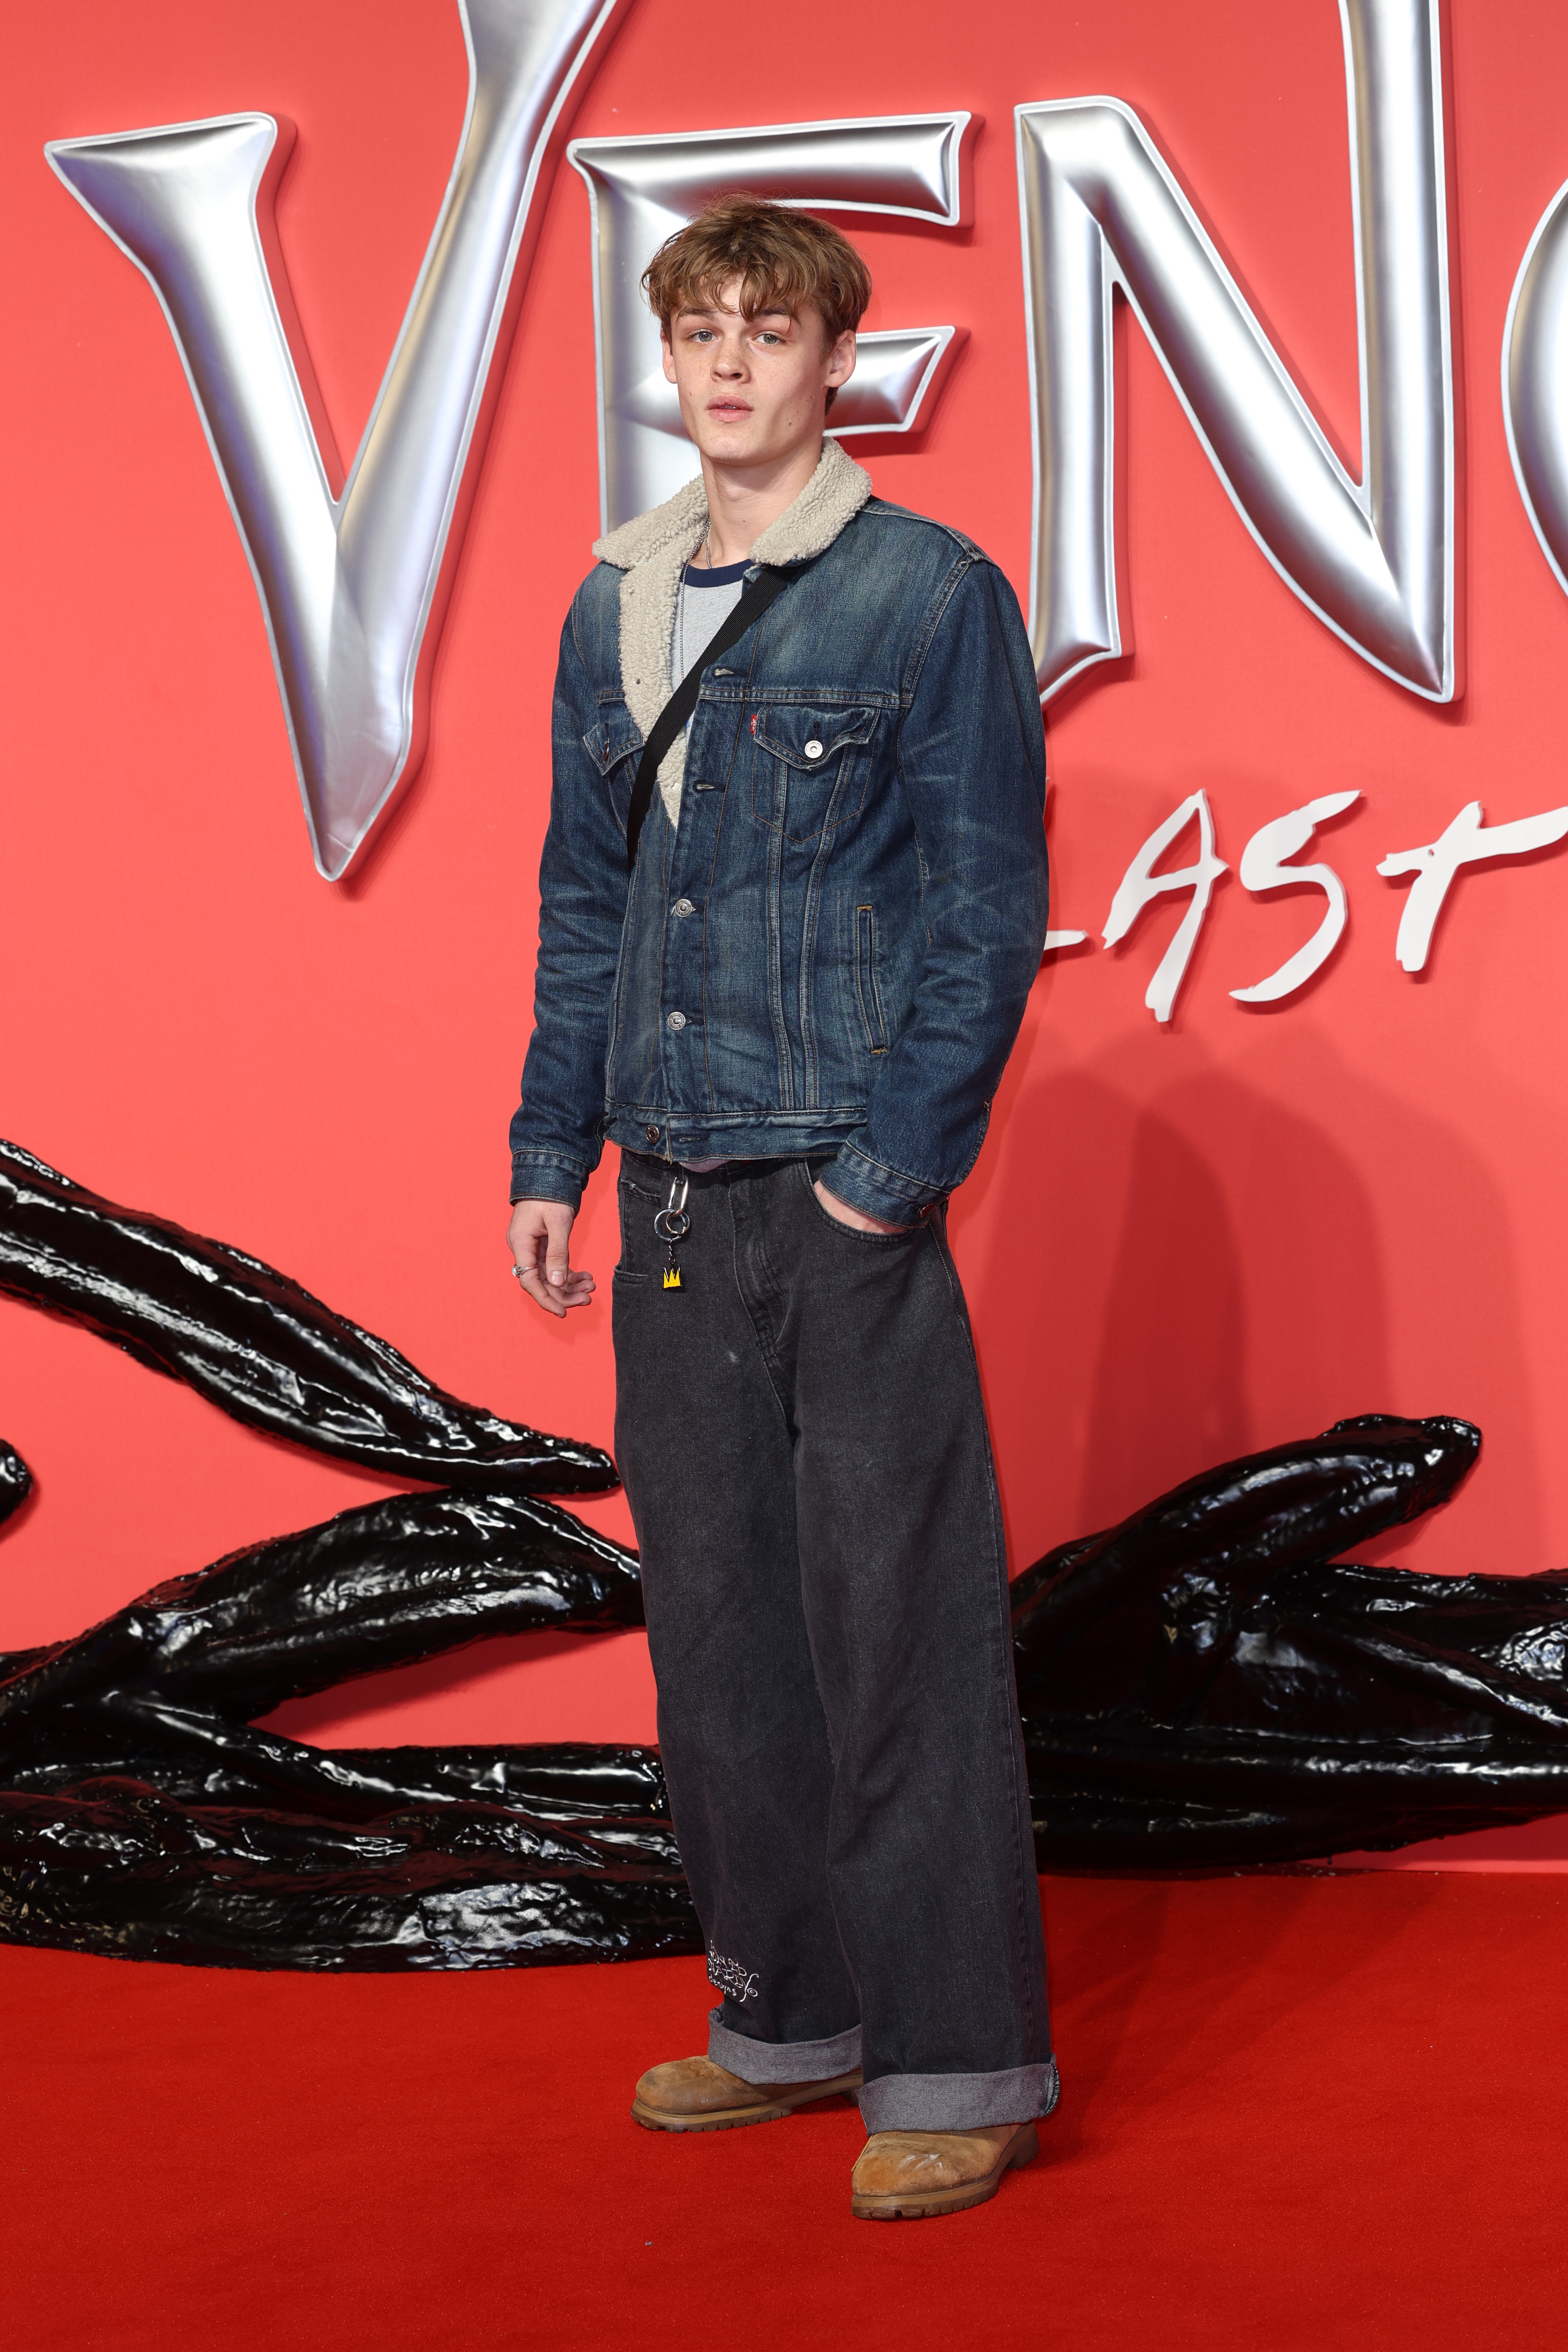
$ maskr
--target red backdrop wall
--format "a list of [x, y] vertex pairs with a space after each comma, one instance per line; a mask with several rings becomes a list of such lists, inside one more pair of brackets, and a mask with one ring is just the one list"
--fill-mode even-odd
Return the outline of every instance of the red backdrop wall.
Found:
[[[247, 1246], [397, 1344], [446, 1385], [543, 1426], [608, 1443], [613, 1395], [606, 1306], [550, 1328], [525, 1310], [506, 1271], [504, 1131], [528, 1030], [553, 644], [598, 525], [586, 192], [563, 166], [553, 186], [436, 674], [430, 753], [417, 784], [343, 887], [313, 874], [256, 595], [165, 325], [148, 287], [47, 171], [43, 142], [259, 106], [289, 114], [300, 134], [279, 206], [281, 240], [340, 448], [358, 441], [439, 203], [463, 111], [466, 62], [453, 0], [274, 0], [265, 10], [88, 0], [12, 25], [0, 152], [5, 330], [0, 1130], [96, 1188]], [[1549, 0], [1454, 0], [1447, 44], [1464, 522], [1464, 699], [1439, 710], [1388, 684], [1315, 623], [1248, 541], [1136, 329], [1125, 340], [1125, 618], [1134, 652], [1051, 707], [1056, 921], [1096, 935], [1042, 974], [982, 1160], [952, 1220], [978, 1331], [1016, 1567], [1212, 1462], [1369, 1410], [1463, 1412], [1485, 1430], [1482, 1463], [1452, 1508], [1383, 1553], [1435, 1570], [1541, 1569], [1568, 1560], [1563, 1217], [1568, 852], [1462, 877], [1420, 980], [1393, 961], [1403, 890], [1373, 872], [1385, 853], [1430, 840], [1474, 796], [1496, 822], [1568, 800], [1559, 690], [1568, 618], [1510, 480], [1497, 383], [1502, 320], [1524, 242], [1568, 167], [1568, 21]], [[1109, 91], [1142, 113], [1352, 469], [1360, 459], [1342, 36], [1333, 0], [1264, 13], [1232, 0], [1060, 0], [940, 9], [922, 0], [812, 1], [714, 20], [689, 0], [638, 0], [605, 48], [574, 120], [580, 136], [966, 107], [979, 114], [969, 230], [855, 226], [878, 282], [870, 326], [954, 321], [969, 338], [931, 425], [911, 442], [859, 445], [883, 494], [964, 526], [1027, 592], [1030, 457], [1012, 106]], [[384, 1491], [378, 1482], [251, 1434], [89, 1337], [0, 1303], [0, 1428], [34, 1466], [39, 1493], [0, 1554], [0, 1647], [66, 1635], [159, 1577]], [[1323, 901], [1220, 887], [1171, 1027], [1157, 1029], [1142, 994], [1181, 909], [1167, 900], [1112, 954], [1096, 944], [1114, 886], [1144, 835], [1201, 784], [1232, 866], [1255, 826], [1321, 793], [1359, 786], [1363, 799], [1322, 838], [1352, 893], [1350, 937], [1311, 989], [1269, 1012], [1231, 1003], [1308, 935]], [[283, 1727], [331, 1740], [652, 1737], [652, 1689], [640, 1636], [596, 1644], [498, 1643], [284, 1710]], [[1568, 1856], [1568, 1822], [1449, 1845], [1452, 1857]], [[583, 1216], [580, 1254], [605, 1276], [616, 1252], [612, 1185], [600, 1175]], [[585, 1514], [626, 1533], [618, 1497]]]

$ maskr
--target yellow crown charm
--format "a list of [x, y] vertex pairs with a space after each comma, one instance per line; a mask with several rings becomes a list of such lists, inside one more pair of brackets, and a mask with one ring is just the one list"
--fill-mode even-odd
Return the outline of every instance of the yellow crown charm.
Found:
[[677, 1265], [668, 1265], [663, 1271], [663, 1287], [667, 1290], [682, 1288], [681, 1270]]

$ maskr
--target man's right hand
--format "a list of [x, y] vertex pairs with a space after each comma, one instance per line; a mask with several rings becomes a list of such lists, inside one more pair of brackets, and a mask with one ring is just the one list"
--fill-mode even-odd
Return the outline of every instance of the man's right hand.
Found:
[[565, 1203], [550, 1200], [524, 1199], [514, 1203], [506, 1238], [520, 1274], [519, 1287], [549, 1313], [563, 1318], [569, 1308], [588, 1304], [595, 1289], [593, 1275], [585, 1270], [574, 1270], [570, 1265], [569, 1238], [576, 1212]]

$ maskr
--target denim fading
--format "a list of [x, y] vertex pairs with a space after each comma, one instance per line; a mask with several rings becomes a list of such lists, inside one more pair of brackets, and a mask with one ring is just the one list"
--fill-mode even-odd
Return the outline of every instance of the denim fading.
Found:
[[620, 1184], [622, 1250], [612, 1287], [617, 1385], [616, 1447], [639, 1541], [662, 1753], [677, 1835], [722, 2000], [711, 2013], [710, 2055], [748, 2081], [821, 2081], [861, 2063], [868, 2128], [963, 2128], [1047, 2114], [1056, 2095], [1030, 1812], [1014, 1681], [1004, 1540], [969, 1325], [940, 1209], [902, 1235], [855, 1233], [821, 1208], [805, 1158], [740, 1162], [690, 1179], [679, 1292], [663, 1288], [666, 1252], [652, 1228], [670, 1180], [658, 1159], [626, 1152]]
[[1026, 628], [1010, 585], [982, 551], [957, 531], [872, 499], [820, 556], [792, 567], [788, 588], [704, 679], [690, 732], [677, 825], [656, 792], [628, 888], [626, 823], [642, 740], [621, 690], [618, 568], [601, 562], [578, 590], [563, 632], [553, 712], [552, 815], [542, 867], [535, 1020], [512, 1136], [512, 1194], [576, 1202], [606, 1139], [670, 1159], [831, 1153], [839, 1197], [889, 1222], [907, 1219], [955, 1187], [972, 1168], [1042, 952], [1047, 917], [1044, 731]]

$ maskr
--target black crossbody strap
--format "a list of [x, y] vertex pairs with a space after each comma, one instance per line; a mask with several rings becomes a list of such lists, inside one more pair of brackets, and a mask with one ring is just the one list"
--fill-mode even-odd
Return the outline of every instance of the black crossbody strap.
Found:
[[739, 601], [663, 708], [645, 742], [633, 787], [626, 828], [627, 874], [634, 870], [639, 836], [650, 808], [658, 771], [665, 755], [696, 709], [704, 669], [731, 648], [788, 584], [789, 573], [776, 568], [763, 567], [745, 589]]

